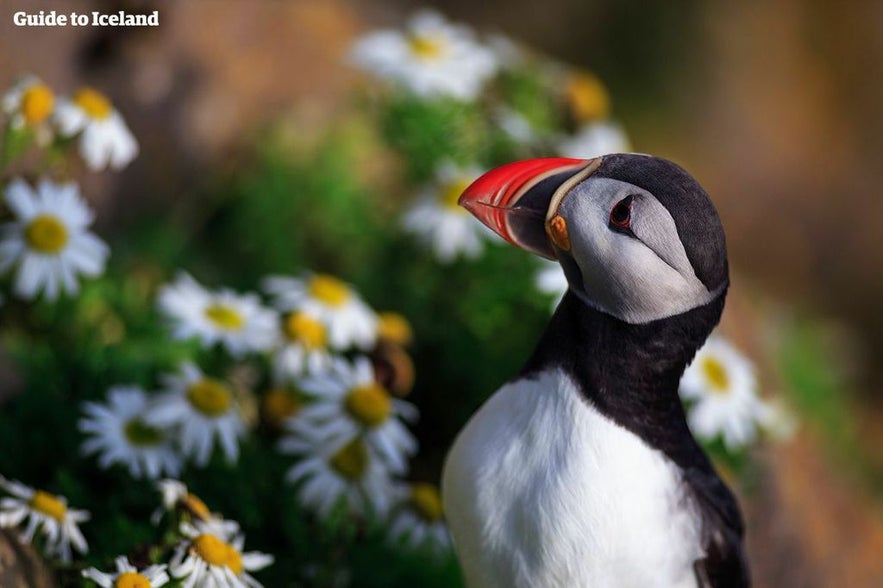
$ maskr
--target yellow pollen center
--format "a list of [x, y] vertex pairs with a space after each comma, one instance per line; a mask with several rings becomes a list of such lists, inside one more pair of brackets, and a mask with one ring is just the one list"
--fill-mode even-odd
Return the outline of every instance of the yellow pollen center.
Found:
[[378, 384], [374, 383], [368, 385], [358, 386], [350, 390], [345, 400], [345, 407], [347, 411], [353, 418], [366, 427], [373, 427], [384, 423], [390, 416], [392, 412], [392, 400], [388, 392]]
[[408, 39], [409, 48], [416, 58], [423, 61], [429, 61], [441, 58], [444, 54], [446, 50], [446, 45], [444, 40], [436, 36], [424, 35], [411, 35]]
[[67, 228], [58, 218], [52, 215], [45, 214], [36, 216], [32, 219], [25, 229], [25, 239], [29, 247], [41, 253], [48, 254], [53, 254], [57, 253], [64, 248], [69, 239]]
[[284, 326], [284, 330], [285, 334], [290, 341], [300, 343], [309, 350], [321, 349], [325, 348], [327, 340], [327, 333], [324, 325], [316, 319], [302, 312], [294, 312], [289, 315], [285, 321]]
[[114, 588], [151, 588], [150, 580], [146, 577], [136, 572], [128, 571], [120, 574], [116, 579], [114, 583]]
[[721, 394], [727, 394], [729, 387], [729, 377], [726, 369], [720, 361], [712, 357], [705, 357], [702, 362], [701, 367], [705, 376], [710, 383], [714, 392]]
[[200, 498], [195, 495], [188, 493], [181, 501], [186, 509], [193, 515], [202, 520], [207, 520], [211, 517], [211, 513], [208, 507]]
[[157, 428], [149, 425], [137, 417], [129, 419], [124, 425], [123, 430], [124, 436], [132, 445], [144, 447], [157, 446], [163, 439], [162, 432]]
[[225, 564], [236, 576], [240, 576], [244, 570], [241, 554], [236, 548], [229, 544], [227, 544], [227, 551]]
[[223, 330], [230, 331], [237, 331], [242, 329], [245, 323], [245, 319], [238, 310], [230, 306], [223, 304], [212, 304], [205, 309], [205, 315], [214, 325]]
[[54, 104], [54, 96], [49, 87], [41, 83], [31, 85], [21, 95], [20, 110], [27, 124], [31, 125], [35, 125], [44, 121], [52, 112]]
[[338, 307], [347, 302], [351, 294], [349, 287], [344, 283], [336, 278], [325, 274], [318, 274], [311, 278], [308, 285], [308, 289], [310, 296], [323, 303], [329, 306]]
[[112, 107], [110, 102], [102, 93], [90, 88], [82, 88], [74, 95], [74, 102], [84, 110], [90, 118], [99, 120], [107, 118], [112, 113]]
[[187, 390], [187, 398], [193, 407], [204, 414], [211, 417], [216, 417], [226, 413], [232, 402], [232, 396], [227, 386], [222, 382], [218, 380], [210, 378], [205, 378], [190, 385]]
[[448, 183], [442, 187], [440, 195], [441, 203], [448, 208], [459, 211], [466, 212], [463, 208], [458, 206], [458, 201], [463, 192], [470, 186], [471, 180], [464, 178], [458, 178]]
[[301, 403], [294, 393], [280, 389], [276, 389], [268, 392], [264, 395], [262, 405], [264, 417], [269, 424], [275, 427], [281, 427], [284, 421], [289, 418], [296, 415], [301, 410]]
[[48, 516], [60, 522], [64, 521], [67, 509], [66, 504], [56, 497], [48, 493], [37, 490], [30, 500], [29, 504], [32, 509]]
[[369, 457], [367, 447], [359, 438], [355, 438], [346, 445], [330, 458], [330, 466], [343, 477], [349, 480], [354, 481], [361, 479], [367, 470]]
[[379, 338], [401, 345], [407, 345], [413, 340], [413, 334], [411, 326], [407, 320], [400, 314], [392, 312], [379, 313], [378, 320], [378, 332]]
[[609, 96], [605, 87], [595, 76], [587, 73], [579, 73], [571, 76], [566, 85], [566, 97], [575, 118], [579, 123], [608, 118], [610, 109]]
[[443, 506], [438, 488], [431, 484], [419, 483], [413, 485], [409, 499], [410, 503], [418, 515], [424, 520], [429, 523], [433, 523], [442, 519], [443, 515]]
[[201, 559], [210, 564], [216, 566], [225, 566], [228, 558], [228, 546], [225, 542], [213, 535], [209, 534], [201, 534], [192, 540], [192, 548]]

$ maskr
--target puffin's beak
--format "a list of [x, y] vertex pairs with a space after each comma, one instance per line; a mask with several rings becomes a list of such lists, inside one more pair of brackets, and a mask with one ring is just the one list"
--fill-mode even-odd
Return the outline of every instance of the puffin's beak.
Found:
[[472, 183], [461, 195], [458, 202], [483, 223], [512, 244], [538, 255], [555, 260], [557, 256], [550, 242], [550, 225], [564, 196], [578, 183], [593, 173], [600, 166], [601, 159], [541, 158], [510, 163], [488, 171]]

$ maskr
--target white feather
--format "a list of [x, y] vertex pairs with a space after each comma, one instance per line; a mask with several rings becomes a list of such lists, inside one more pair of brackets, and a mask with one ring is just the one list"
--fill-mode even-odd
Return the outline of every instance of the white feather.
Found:
[[696, 587], [692, 563], [701, 556], [699, 518], [682, 489], [680, 469], [665, 456], [597, 411], [579, 394], [571, 379], [558, 369], [504, 386], [476, 413], [458, 437], [448, 457], [443, 476], [443, 500], [457, 551], [470, 588]]

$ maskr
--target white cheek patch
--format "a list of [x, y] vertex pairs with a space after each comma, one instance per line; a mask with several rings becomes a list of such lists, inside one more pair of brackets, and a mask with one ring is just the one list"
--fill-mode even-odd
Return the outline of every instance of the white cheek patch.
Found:
[[[558, 211], [567, 220], [572, 246], [571, 253], [582, 273], [582, 288], [574, 287], [574, 291], [594, 307], [632, 324], [644, 323], [678, 314], [708, 303], [718, 295], [719, 291], [710, 292], [696, 276], [682, 244], [673, 218], [666, 208], [649, 193], [631, 184], [605, 178], [589, 178], [570, 193]], [[615, 204], [630, 194], [634, 197], [631, 216], [633, 236], [609, 228], [609, 213]]]

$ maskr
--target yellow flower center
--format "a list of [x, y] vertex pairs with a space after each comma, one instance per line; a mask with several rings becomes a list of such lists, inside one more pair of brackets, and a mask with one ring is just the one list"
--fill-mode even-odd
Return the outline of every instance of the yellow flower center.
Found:
[[458, 205], [458, 201], [463, 192], [466, 190], [471, 183], [471, 180], [467, 178], [458, 178], [442, 186], [440, 193], [440, 199], [442, 204], [450, 209], [460, 211], [465, 213], [467, 211]]
[[588, 73], [576, 73], [571, 76], [567, 82], [565, 92], [566, 97], [575, 118], [579, 123], [608, 118], [610, 109], [609, 96], [606, 89], [599, 79]]
[[114, 588], [151, 588], [150, 580], [146, 577], [136, 572], [128, 571], [120, 574], [116, 579], [114, 583]]
[[32, 219], [25, 229], [25, 240], [31, 248], [41, 253], [48, 254], [53, 254], [57, 253], [64, 248], [69, 239], [68, 231], [64, 224], [55, 216], [46, 214], [36, 216]]
[[202, 520], [208, 520], [211, 516], [211, 512], [205, 503], [197, 496], [189, 493], [180, 500], [185, 508], [193, 515]]
[[129, 419], [124, 425], [123, 430], [124, 436], [132, 445], [144, 447], [155, 446], [159, 444], [163, 439], [162, 432], [157, 428], [149, 425], [137, 417]]
[[212, 304], [205, 309], [205, 315], [214, 325], [223, 330], [230, 331], [237, 331], [243, 328], [245, 320], [241, 313], [235, 308], [231, 306], [223, 304]]
[[367, 470], [369, 457], [367, 448], [364, 443], [359, 438], [355, 438], [346, 445], [330, 458], [330, 466], [343, 477], [349, 480], [354, 481], [361, 479]]
[[54, 96], [52, 91], [44, 84], [40, 83], [36, 83], [27, 88], [22, 94], [20, 104], [20, 110], [25, 120], [28, 125], [35, 125], [44, 121], [52, 112], [54, 104]]
[[284, 326], [284, 330], [285, 334], [290, 341], [300, 343], [309, 350], [321, 349], [325, 348], [327, 340], [327, 335], [325, 326], [316, 319], [302, 312], [294, 312], [289, 315], [285, 321]]
[[200, 558], [211, 565], [222, 567], [225, 566], [228, 558], [228, 545], [216, 536], [209, 534], [201, 534], [192, 540], [192, 548]]
[[411, 326], [407, 320], [400, 314], [392, 312], [379, 313], [378, 320], [378, 334], [379, 338], [401, 345], [407, 345], [413, 340], [413, 334]]
[[98, 120], [107, 118], [112, 113], [112, 107], [110, 102], [102, 93], [90, 88], [82, 88], [74, 95], [74, 102], [84, 110], [90, 118]]
[[226, 413], [232, 402], [232, 396], [230, 391], [224, 383], [218, 380], [210, 378], [205, 378], [190, 385], [187, 390], [187, 398], [193, 407], [204, 414], [211, 417], [216, 417]]
[[349, 299], [351, 295], [349, 287], [343, 282], [332, 276], [324, 274], [319, 274], [314, 276], [309, 280], [308, 289], [310, 296], [323, 303], [329, 306], [338, 307], [346, 303]]
[[726, 369], [722, 363], [717, 359], [713, 357], [707, 357], [702, 360], [701, 368], [706, 378], [710, 383], [714, 392], [721, 394], [727, 394], [729, 387], [729, 377]]
[[411, 35], [408, 39], [408, 45], [413, 55], [418, 59], [424, 61], [429, 61], [441, 58], [446, 53], [446, 45], [445, 40], [437, 36], [425, 35]]
[[240, 576], [244, 570], [241, 554], [236, 548], [229, 544], [226, 545], [227, 551], [225, 564], [236, 576]]
[[65, 503], [58, 498], [48, 493], [37, 490], [30, 500], [29, 504], [32, 509], [48, 516], [60, 522], [65, 520], [67, 508]]
[[443, 515], [443, 505], [439, 491], [434, 485], [423, 483], [413, 484], [410, 495], [409, 501], [418, 515], [424, 520], [429, 523], [433, 523], [442, 519]]
[[280, 427], [285, 420], [297, 414], [301, 408], [301, 403], [295, 394], [289, 391], [280, 389], [276, 389], [268, 392], [264, 395], [262, 404], [264, 417], [269, 424], [275, 427]]
[[350, 390], [345, 400], [345, 407], [347, 411], [353, 418], [366, 427], [373, 427], [381, 424], [389, 418], [392, 412], [392, 400], [388, 392], [378, 384], [373, 383], [368, 385], [358, 386]]

